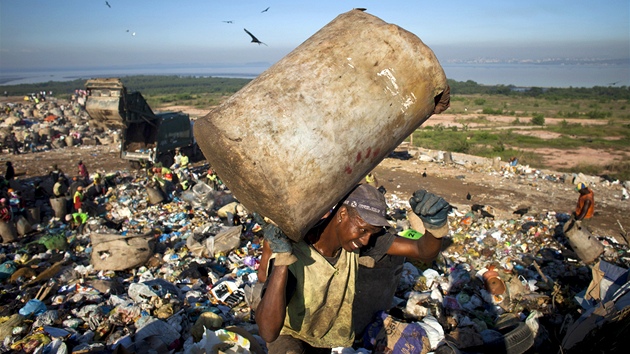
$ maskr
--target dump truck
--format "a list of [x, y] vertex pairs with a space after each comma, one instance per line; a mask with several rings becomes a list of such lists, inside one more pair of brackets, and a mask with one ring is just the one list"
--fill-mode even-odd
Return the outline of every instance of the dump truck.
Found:
[[85, 85], [87, 93], [85, 109], [96, 124], [105, 128], [121, 130], [121, 142], [120, 155], [122, 159], [127, 160], [135, 167], [139, 167], [144, 163], [155, 163], [159, 162], [168, 167], [173, 163], [176, 148], [180, 148], [184, 154], [193, 159], [200, 153], [193, 135], [193, 123], [188, 114], [181, 112], [166, 112], [154, 113], [140, 92], [128, 92], [119, 78], [96, 78], [87, 80]]

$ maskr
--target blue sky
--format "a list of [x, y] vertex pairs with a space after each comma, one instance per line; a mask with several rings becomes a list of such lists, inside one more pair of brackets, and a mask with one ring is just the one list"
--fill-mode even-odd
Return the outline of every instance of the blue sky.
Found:
[[[523, 0], [519, 1], [457, 0], [439, 2], [422, 0], [322, 0], [318, 1], [250, 0], [108, 0], [111, 9], [104, 0], [0, 0], [0, 71], [12, 69], [67, 68], [166, 64], [237, 65], [258, 62], [275, 63], [338, 15], [355, 7], [367, 7], [367, 12], [414, 33], [433, 49], [441, 62], [454, 59], [499, 58], [536, 59], [554, 57], [617, 59], [630, 57], [630, 2], [626, 0], [607, 0], [603, 2], [576, 0]], [[247, 28], [269, 46], [252, 44], [243, 28]]]

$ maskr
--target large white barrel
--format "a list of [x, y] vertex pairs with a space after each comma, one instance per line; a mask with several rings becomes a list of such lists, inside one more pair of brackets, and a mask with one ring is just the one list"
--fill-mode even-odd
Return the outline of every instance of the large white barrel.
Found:
[[447, 81], [444, 72], [433, 52], [414, 34], [359, 10], [352, 10], [339, 16], [195, 124], [194, 134], [204, 154], [220, 177], [248, 210], [255, 211], [274, 220], [291, 239], [299, 240], [314, 223], [399, 144], [434, 112], [438, 113], [448, 105]]

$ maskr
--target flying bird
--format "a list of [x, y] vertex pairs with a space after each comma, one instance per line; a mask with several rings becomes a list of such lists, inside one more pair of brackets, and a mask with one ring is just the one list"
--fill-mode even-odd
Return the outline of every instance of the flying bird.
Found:
[[266, 46], [268, 45], [262, 42], [258, 39], [250, 32], [244, 28], [244, 31], [252, 38], [251, 42], [253, 43], [264, 44]]
[[270, 8], [271, 7], [267, 7], [267, 8], [260, 12], [262, 13], [267, 12]]
[[109, 1], [105, 1], [106, 5], [110, 8], [111, 8], [111, 5], [107, 2]]
[[529, 212], [529, 208], [525, 207], [526, 208], [521, 208], [513, 212], [513, 214], [519, 215], [521, 217], [527, 213]]
[[231, 24], [234, 22], [231, 20], [227, 21], [222, 21], [222, 22]]

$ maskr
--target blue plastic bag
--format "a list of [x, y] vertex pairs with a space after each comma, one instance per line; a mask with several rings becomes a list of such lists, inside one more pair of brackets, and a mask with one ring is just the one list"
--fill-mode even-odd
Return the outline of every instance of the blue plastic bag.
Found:
[[32, 314], [36, 316], [46, 312], [47, 309], [45, 304], [41, 301], [36, 299], [32, 299], [27, 302], [25, 306], [19, 310], [19, 314], [23, 316], [28, 316]]

